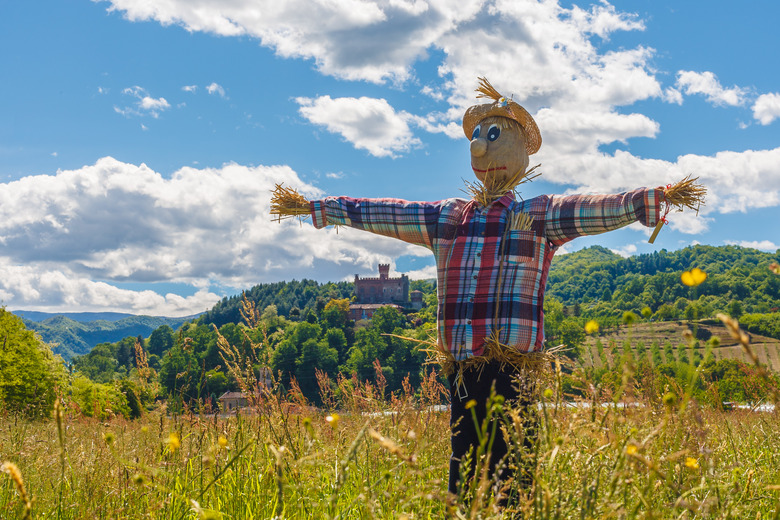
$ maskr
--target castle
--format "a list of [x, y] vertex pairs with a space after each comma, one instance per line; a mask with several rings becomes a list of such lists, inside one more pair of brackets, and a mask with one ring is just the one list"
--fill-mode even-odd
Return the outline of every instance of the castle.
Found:
[[418, 310], [422, 307], [422, 292], [413, 290], [410, 296], [409, 279], [406, 275], [396, 278], [389, 278], [389, 264], [379, 264], [379, 278], [361, 278], [355, 274], [355, 290], [356, 302], [350, 305], [350, 320], [370, 319], [378, 308], [388, 305], [393, 306], [400, 310], [404, 308], [410, 308]]
[[390, 278], [389, 275], [390, 264], [379, 264], [379, 278], [361, 278], [356, 273], [355, 278], [355, 290], [358, 303], [366, 304], [385, 303], [394, 303], [403, 306], [407, 306], [409, 299], [409, 280], [408, 276], [402, 274], [400, 278]]

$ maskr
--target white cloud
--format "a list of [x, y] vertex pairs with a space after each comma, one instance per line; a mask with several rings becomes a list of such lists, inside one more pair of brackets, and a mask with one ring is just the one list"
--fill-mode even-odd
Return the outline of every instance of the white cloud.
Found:
[[708, 229], [718, 214], [737, 212], [746, 212], [752, 209], [780, 206], [780, 172], [775, 165], [780, 164], [780, 147], [770, 150], [735, 152], [721, 152], [708, 156], [690, 154], [678, 157], [675, 162], [655, 159], [644, 159], [623, 151], [617, 151], [613, 154], [573, 154], [551, 155], [539, 153], [544, 177], [551, 182], [573, 186], [567, 193], [615, 193], [643, 186], [662, 186], [680, 181], [688, 175], [699, 177], [699, 182], [707, 188], [706, 201], [699, 214], [689, 209], [682, 213], [672, 212], [669, 216], [670, 226], [677, 231], [695, 235]]
[[206, 87], [208, 93], [212, 95], [216, 94], [223, 98], [226, 98], [226, 93], [223, 87], [217, 83], [213, 82]]
[[436, 101], [444, 101], [444, 94], [441, 90], [435, 89], [430, 86], [426, 85], [419, 91], [423, 94], [430, 97]]
[[197, 85], [186, 85], [182, 87], [182, 89], [183, 91], [193, 93], [197, 91]]
[[430, 265], [420, 269], [406, 272], [405, 274], [412, 280], [422, 280], [437, 279], [437, 269], [435, 265]]
[[[315, 230], [310, 224], [294, 221], [272, 222], [269, 210], [270, 191], [278, 182], [295, 187], [308, 197], [320, 197], [320, 191], [304, 182], [287, 166], [249, 167], [233, 164], [208, 169], [182, 168], [168, 179], [144, 165], [131, 165], [108, 157], [80, 169], [27, 177], [0, 186], [0, 292], [8, 308], [118, 310], [147, 314], [186, 315], [206, 310], [220, 298], [203, 287], [213, 284], [240, 290], [265, 281], [310, 277], [315, 270], [319, 279], [338, 279], [343, 276], [342, 263], [373, 273], [377, 263], [386, 263], [401, 255], [428, 255], [427, 249], [349, 229]], [[129, 291], [110, 284], [123, 282], [188, 284], [201, 289], [193, 296], [160, 295], [152, 291]]]
[[162, 97], [158, 98], [154, 98], [148, 95], [147, 91], [143, 88], [139, 86], [124, 88], [122, 94], [135, 98], [136, 100], [133, 106], [121, 108], [115, 106], [114, 110], [118, 113], [125, 116], [141, 116], [150, 115], [156, 119], [161, 112], [171, 107], [166, 99]]
[[375, 82], [407, 80], [411, 75], [409, 68], [444, 32], [454, 29], [458, 22], [471, 18], [482, 4], [483, 0], [468, 0], [456, 3], [440, 0], [376, 0], [311, 1], [307, 0], [235, 0], [230, 2], [204, 0], [194, 3], [188, 0], [170, 0], [166, 2], [139, 2], [135, 0], [111, 0], [111, 10], [121, 11], [130, 20], [155, 20], [165, 25], [178, 24], [191, 31], [204, 31], [226, 36], [248, 35], [259, 39], [263, 45], [273, 48], [281, 57], [311, 58], [322, 73], [349, 79], [360, 79]]
[[393, 156], [405, 152], [420, 144], [420, 140], [414, 137], [408, 124], [410, 117], [406, 112], [396, 112], [386, 100], [366, 97], [356, 98], [338, 98], [332, 99], [329, 95], [316, 98], [297, 98], [296, 102], [300, 105], [299, 113], [314, 124], [324, 127], [330, 132], [339, 134], [357, 148], [366, 150], [371, 154], [378, 157]]
[[625, 258], [629, 257], [637, 253], [637, 246], [634, 244], [628, 244], [619, 248], [611, 249], [612, 252], [617, 254]]
[[[643, 31], [645, 23], [634, 14], [619, 12], [606, 1], [585, 9], [575, 6], [566, 10], [555, 0], [528, 2], [512, 0], [466, 0], [454, 3], [446, 0], [347, 0], [342, 2], [293, 0], [234, 0], [226, 3], [217, 0], [150, 2], [131, 0], [111, 0], [111, 10], [122, 11], [129, 20], [156, 20], [163, 24], [179, 24], [192, 31], [206, 31], [224, 35], [252, 35], [284, 57], [311, 58], [320, 72], [348, 79], [400, 83], [414, 78], [412, 65], [432, 50], [442, 50], [444, 57], [438, 73], [445, 79], [439, 86], [422, 86], [422, 92], [451, 106], [443, 113], [411, 115], [403, 121], [415, 124], [430, 132], [441, 132], [458, 139], [462, 111], [476, 101], [473, 94], [477, 76], [486, 75], [503, 92], [522, 102], [533, 114], [545, 106], [553, 116], [571, 120], [588, 113], [573, 142], [553, 128], [542, 128], [545, 142], [567, 142], [572, 149], [593, 149], [610, 139], [622, 140], [655, 135], [658, 126], [644, 115], [618, 112], [615, 108], [653, 97], [680, 100], [679, 93], [663, 90], [650, 66], [655, 51], [642, 47], [600, 53], [591, 38], [607, 39], [617, 31]], [[375, 154], [392, 155], [404, 150], [407, 144], [378, 145], [366, 143]], [[339, 129], [331, 129], [351, 142], [364, 141], [358, 136], [347, 136]]]
[[726, 240], [725, 243], [729, 245], [735, 245], [747, 248], [750, 248], [774, 253], [776, 251], [780, 248], [780, 246], [769, 240], [755, 241], [738, 241]]
[[682, 105], [683, 101], [683, 97], [681, 92], [677, 88], [669, 87], [664, 90], [662, 98], [667, 102], [673, 104]]
[[759, 96], [752, 107], [754, 117], [761, 125], [768, 125], [778, 118], [780, 118], [780, 93], [770, 93]]
[[736, 86], [729, 88], [724, 88], [720, 83], [712, 72], [679, 71], [677, 77], [676, 86], [688, 95], [699, 94], [704, 95], [709, 102], [717, 106], [727, 105], [730, 106], [739, 106], [745, 103], [748, 92], [744, 89]]

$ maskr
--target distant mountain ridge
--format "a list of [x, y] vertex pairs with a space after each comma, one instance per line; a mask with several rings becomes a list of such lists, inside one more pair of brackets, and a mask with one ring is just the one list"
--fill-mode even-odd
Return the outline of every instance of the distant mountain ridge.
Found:
[[[565, 305], [583, 307], [596, 316], [610, 316], [616, 321], [628, 310], [638, 313], [647, 307], [654, 312], [663, 310], [672, 316], [655, 316], [656, 319], [680, 319], [686, 310], [695, 310], [701, 316], [715, 310], [725, 311], [730, 304], [744, 313], [777, 313], [780, 309], [780, 277], [769, 271], [770, 262], [780, 263], [780, 251], [769, 253], [737, 246], [711, 246], [697, 245], [671, 252], [661, 250], [653, 253], [624, 258], [601, 246], [594, 246], [553, 258], [547, 282], [547, 296], [556, 298]], [[129, 336], [147, 337], [157, 328], [165, 324], [176, 330], [187, 320], [220, 327], [226, 323], [240, 323], [242, 294], [225, 298], [200, 315], [181, 318], [138, 316], [119, 313], [70, 313], [52, 314], [33, 311], [15, 311], [30, 329], [38, 332], [45, 341], [55, 345], [53, 350], [67, 360], [74, 356], [88, 353], [95, 345], [105, 342], [115, 343]], [[274, 304], [279, 316], [303, 319], [320, 311], [331, 298], [351, 298], [355, 288], [351, 282], [322, 283], [305, 279], [300, 281], [278, 282], [258, 285], [242, 293], [261, 311]], [[697, 266], [708, 274], [707, 281], [693, 290], [681, 283], [680, 273]], [[698, 307], [691, 307], [690, 300], [694, 300]], [[771, 336], [780, 339], [779, 333]]]
[[115, 322], [125, 318], [133, 317], [133, 314], [116, 312], [74, 312], [54, 313], [35, 311], [18, 310], [10, 312], [24, 319], [36, 322], [42, 322], [48, 319], [58, 316], [62, 316], [78, 322], [85, 323], [96, 321], [104, 321]]
[[176, 330], [184, 323], [196, 319], [198, 315], [178, 318], [143, 316], [119, 313], [46, 313], [34, 311], [14, 311], [15, 315], [21, 316], [27, 328], [38, 333], [45, 342], [50, 344], [54, 353], [60, 355], [66, 360], [71, 360], [74, 356], [88, 353], [98, 344], [107, 342], [115, 343], [129, 336], [149, 337], [154, 330], [163, 325], [167, 325]]

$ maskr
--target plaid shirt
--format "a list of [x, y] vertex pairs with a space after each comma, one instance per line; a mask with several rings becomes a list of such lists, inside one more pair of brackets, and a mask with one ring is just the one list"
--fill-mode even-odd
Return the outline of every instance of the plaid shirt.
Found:
[[[486, 337], [496, 333], [500, 343], [524, 352], [541, 351], [544, 342], [543, 301], [548, 272], [553, 255], [560, 246], [579, 236], [603, 233], [638, 221], [647, 226], [655, 226], [660, 216], [661, 189], [642, 188], [616, 195], [543, 195], [526, 201], [516, 201], [511, 191], [485, 208], [474, 201], [455, 198], [434, 202], [412, 202], [396, 199], [360, 199], [345, 197], [330, 197], [310, 203], [314, 227], [321, 228], [330, 224], [347, 226], [395, 238], [430, 249], [436, 258], [438, 283], [438, 343], [443, 352], [450, 352], [457, 362], [483, 354]], [[511, 217], [522, 211], [534, 218], [529, 230], [512, 229]]]

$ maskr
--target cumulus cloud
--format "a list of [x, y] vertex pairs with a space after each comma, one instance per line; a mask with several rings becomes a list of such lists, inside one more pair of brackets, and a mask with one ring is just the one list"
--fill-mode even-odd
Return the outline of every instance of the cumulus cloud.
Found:
[[332, 98], [328, 95], [315, 98], [297, 98], [296, 102], [300, 105], [299, 113], [309, 121], [325, 128], [330, 132], [338, 134], [357, 148], [367, 150], [370, 154], [378, 157], [395, 156], [420, 144], [420, 140], [414, 137], [408, 124], [410, 117], [406, 112], [396, 112], [385, 99], [363, 97], [359, 98]]
[[114, 110], [118, 113], [127, 117], [132, 116], [143, 116], [148, 115], [157, 118], [161, 112], [171, 107], [166, 99], [162, 97], [158, 98], [151, 97], [145, 89], [139, 86], [134, 86], [123, 89], [122, 93], [136, 99], [133, 105], [124, 107], [115, 106]]
[[780, 246], [769, 240], [755, 241], [736, 241], [726, 240], [725, 243], [729, 245], [736, 245], [741, 247], [750, 248], [773, 253], [780, 249]]
[[[80, 169], [27, 177], [0, 186], [0, 290], [4, 304], [12, 308], [120, 310], [146, 314], [187, 315], [206, 310], [220, 298], [202, 287], [214, 284], [239, 290], [266, 281], [310, 277], [315, 271], [319, 279], [340, 279], [342, 265], [351, 265], [372, 273], [377, 263], [386, 263], [403, 254], [427, 255], [427, 250], [382, 237], [371, 236], [352, 230], [314, 230], [312, 226], [294, 221], [271, 222], [269, 192], [278, 182], [295, 187], [310, 198], [322, 195], [318, 189], [301, 181], [297, 174], [287, 166], [248, 167], [230, 163], [220, 168], [181, 168], [168, 179], [144, 165], [131, 165], [108, 157]], [[151, 291], [130, 291], [111, 285], [121, 282], [150, 283], [163, 282], [188, 284], [202, 289], [192, 296], [160, 295]]]
[[[248, 0], [225, 2], [202, 0], [196, 4], [183, 0], [153, 3], [134, 0], [111, 0], [111, 10], [122, 12], [129, 20], [156, 20], [163, 24], [178, 24], [192, 31], [206, 31], [228, 36], [247, 35], [254, 37], [284, 57], [309, 58], [322, 73], [353, 80], [402, 83], [414, 79], [413, 64], [432, 50], [444, 51], [438, 74], [447, 79], [437, 86], [422, 86], [422, 93], [450, 106], [441, 113], [407, 115], [372, 102], [395, 126], [390, 130], [393, 141], [387, 146], [364, 139], [348, 128], [350, 122], [329, 122], [329, 129], [378, 156], [393, 156], [404, 151], [414, 142], [398, 133], [411, 123], [429, 132], [438, 132], [460, 139], [459, 122], [465, 108], [473, 103], [477, 76], [486, 75], [502, 92], [519, 100], [534, 114], [541, 108], [547, 108], [552, 119], [573, 120], [586, 114], [575, 133], [559, 134], [556, 127], [543, 128], [545, 143], [565, 143], [572, 148], [595, 150], [606, 141], [655, 136], [658, 126], [642, 114], [622, 113], [615, 108], [653, 97], [679, 102], [680, 94], [661, 87], [650, 64], [655, 51], [642, 46], [601, 53], [592, 40], [606, 40], [617, 31], [644, 31], [644, 22], [635, 15], [618, 11], [606, 1], [585, 9], [575, 6], [564, 8], [555, 0], [535, 2], [467, 0], [455, 3], [438, 0], [348, 0], [343, 2]], [[326, 109], [307, 97], [311, 120]], [[316, 99], [333, 107], [339, 100], [322, 97]], [[350, 111], [357, 110], [357, 102], [352, 99]]]
[[780, 93], [770, 93], [759, 96], [756, 100], [752, 108], [754, 117], [761, 125], [768, 125], [778, 118], [780, 118]]
[[330, 1], [288, 0], [237, 0], [229, 2], [206, 0], [194, 3], [187, 0], [172, 0], [165, 2], [139, 2], [135, 0], [111, 0], [111, 10], [122, 12], [130, 20], [155, 20], [165, 25], [178, 24], [191, 31], [204, 31], [226, 36], [248, 35], [258, 39], [283, 57], [311, 58], [322, 73], [348, 79], [357, 79], [375, 82], [404, 81], [411, 76], [410, 65], [424, 54], [440, 35], [454, 28], [458, 22], [468, 19], [482, 6], [482, 0], [468, 0], [456, 3], [439, 1], [405, 0], [352, 0]]
[[738, 87], [724, 88], [720, 83], [714, 73], [710, 72], [679, 71], [677, 77], [676, 86], [688, 95], [699, 94], [704, 95], [707, 101], [717, 106], [739, 106], [744, 104], [748, 93], [745, 89]]
[[222, 86], [215, 82], [214, 82], [205, 87], [207, 92], [212, 95], [216, 94], [225, 99], [226, 95], [225, 89]]
[[634, 255], [638, 250], [636, 244], [628, 244], [619, 248], [611, 249], [612, 252], [617, 254], [625, 258]]

